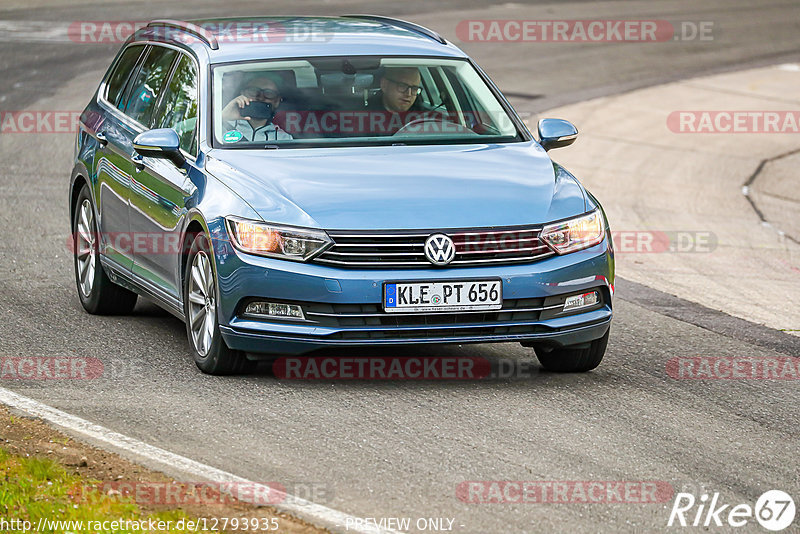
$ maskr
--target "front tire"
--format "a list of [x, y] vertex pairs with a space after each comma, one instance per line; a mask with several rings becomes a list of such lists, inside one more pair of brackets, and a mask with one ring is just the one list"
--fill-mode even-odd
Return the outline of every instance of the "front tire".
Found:
[[128, 315], [134, 308], [138, 298], [137, 294], [112, 282], [108, 277], [100, 263], [99, 250], [99, 235], [90, 193], [88, 186], [84, 184], [79, 194], [74, 210], [72, 225], [73, 251], [77, 290], [82, 305], [88, 313], [99, 315]]
[[589, 346], [584, 348], [574, 348], [566, 347], [549, 350], [542, 348], [535, 348], [537, 357], [542, 365], [547, 370], [557, 372], [586, 372], [595, 369], [601, 362], [604, 356], [609, 338], [610, 328], [606, 332], [604, 336], [589, 343]]
[[218, 300], [215, 267], [207, 237], [203, 234], [197, 234], [193, 239], [187, 260], [184, 278], [184, 310], [190, 347], [197, 367], [204, 373], [214, 375], [241, 374], [253, 368], [253, 362], [247, 359], [244, 353], [228, 348], [221, 336], [217, 315]]

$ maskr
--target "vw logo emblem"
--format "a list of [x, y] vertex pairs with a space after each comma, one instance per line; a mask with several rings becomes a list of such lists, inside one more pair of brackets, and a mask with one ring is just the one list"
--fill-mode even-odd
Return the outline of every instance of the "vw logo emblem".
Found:
[[433, 265], [447, 265], [454, 259], [456, 251], [455, 246], [451, 238], [444, 234], [433, 234], [427, 238], [424, 249], [426, 257]]

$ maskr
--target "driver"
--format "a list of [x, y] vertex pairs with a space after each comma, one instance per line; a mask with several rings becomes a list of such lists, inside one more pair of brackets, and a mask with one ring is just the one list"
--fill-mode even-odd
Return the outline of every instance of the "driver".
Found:
[[379, 91], [368, 100], [366, 108], [373, 114], [380, 115], [370, 117], [370, 124], [373, 130], [371, 135], [394, 135], [406, 126], [425, 120], [430, 121], [440, 121], [444, 118], [440, 113], [426, 109], [418, 95], [422, 92], [420, 71], [415, 67], [386, 67], [381, 78]]
[[421, 92], [421, 77], [418, 69], [414, 67], [386, 67], [380, 82], [380, 90], [368, 100], [367, 108], [371, 110], [402, 113], [410, 111], [423, 111], [423, 108], [417, 97]]
[[225, 138], [237, 141], [242, 140], [253, 142], [276, 140], [285, 140], [294, 139], [291, 135], [285, 132], [272, 122], [275, 112], [283, 100], [278, 86], [271, 77], [263, 74], [256, 74], [247, 79], [241, 86], [240, 95], [233, 99], [223, 108], [221, 115], [226, 127]]

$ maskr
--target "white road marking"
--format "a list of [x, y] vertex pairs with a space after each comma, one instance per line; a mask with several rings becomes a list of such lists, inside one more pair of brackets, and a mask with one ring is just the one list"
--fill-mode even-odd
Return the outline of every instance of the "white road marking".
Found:
[[[244, 483], [253, 488], [253, 495], [266, 494], [271, 491], [269, 487], [258, 484], [243, 478], [113, 431], [6, 389], [0, 386], [0, 403], [46, 421], [56, 426], [105, 444], [117, 449], [179, 471], [193, 477], [192, 481], [207, 481], [221, 483]], [[351, 527], [345, 530], [345, 524], [355, 525], [355, 518], [347, 514], [286, 493], [283, 502], [270, 505], [278, 510], [298, 517], [318, 526], [327, 528], [335, 532], [374, 534], [398, 534], [393, 530], [372, 528], [368, 525], [357, 528]]]
[[70, 24], [55, 22], [40, 21], [8, 20], [0, 20], [0, 42], [71, 42], [68, 30]]

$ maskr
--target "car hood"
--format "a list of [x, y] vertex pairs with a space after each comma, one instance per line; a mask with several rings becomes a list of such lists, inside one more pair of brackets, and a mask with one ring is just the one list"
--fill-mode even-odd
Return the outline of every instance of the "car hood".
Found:
[[439, 229], [540, 224], [582, 213], [586, 208], [584, 191], [574, 178], [552, 161], [538, 144], [529, 142], [491, 145], [347, 147], [317, 149], [215, 150], [208, 153], [206, 168], [248, 203], [265, 221], [328, 229]]

